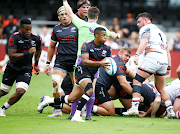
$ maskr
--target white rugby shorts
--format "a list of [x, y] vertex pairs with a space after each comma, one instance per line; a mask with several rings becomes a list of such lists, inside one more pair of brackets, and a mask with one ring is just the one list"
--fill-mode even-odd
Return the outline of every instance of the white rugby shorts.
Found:
[[150, 73], [157, 75], [165, 75], [166, 71], [167, 71], [168, 63], [168, 59], [166, 54], [155, 52], [149, 52], [144, 58], [144, 59], [140, 67], [139, 68], [140, 70]]

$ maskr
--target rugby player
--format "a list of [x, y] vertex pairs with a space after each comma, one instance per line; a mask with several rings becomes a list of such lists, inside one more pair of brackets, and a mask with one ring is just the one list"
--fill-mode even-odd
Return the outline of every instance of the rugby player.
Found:
[[31, 80], [32, 72], [32, 59], [34, 54], [35, 56], [35, 61], [34, 68], [36, 72], [36, 75], [38, 75], [40, 71], [38, 67], [38, 63], [41, 52], [42, 38], [38, 35], [32, 34], [31, 32], [32, 28], [31, 21], [28, 19], [22, 19], [20, 23], [20, 32], [16, 32], [11, 35], [9, 39], [8, 48], [8, 53], [10, 60], [7, 64], [6, 68], [3, 75], [2, 84], [1, 82], [0, 97], [1, 97], [9, 93], [11, 89], [14, 82], [15, 80], [16, 82], [16, 91], [9, 99], [0, 109], [0, 116], [6, 116], [6, 110], [12, 106], [14, 104], [20, 100], [20, 99], [28, 89], [29, 88], [29, 84]]
[[[138, 59], [140, 54], [145, 50], [145, 56], [144, 60], [142, 64], [138, 69], [135, 77], [133, 81], [133, 90], [132, 107], [122, 114], [126, 115], [138, 115], [139, 113], [138, 108], [140, 100], [142, 82], [153, 74], [154, 74], [155, 80], [155, 85], [156, 89], [160, 92], [161, 96], [165, 103], [168, 117], [171, 118], [175, 117], [174, 109], [171, 102], [170, 98], [167, 92], [165, 91], [164, 87], [165, 79], [165, 75], [168, 67], [168, 69], [170, 69], [171, 63], [170, 52], [169, 54], [168, 46], [165, 34], [159, 29], [156, 25], [152, 24], [153, 20], [152, 15], [146, 12], [143, 12], [138, 15], [136, 19], [137, 19], [137, 25], [140, 29], [139, 33], [140, 41], [141, 39], [140, 44], [137, 51], [135, 55], [134, 62], [137, 66], [138, 64]], [[170, 70], [167, 71], [170, 72]]]

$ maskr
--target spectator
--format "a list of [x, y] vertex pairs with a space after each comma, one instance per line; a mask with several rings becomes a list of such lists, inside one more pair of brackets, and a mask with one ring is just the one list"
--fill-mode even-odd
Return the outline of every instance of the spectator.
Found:
[[125, 38], [124, 39], [124, 35], [121, 29], [120, 31], [119, 29], [118, 33], [121, 35], [119, 39], [116, 39], [116, 43], [118, 44], [118, 48], [121, 49], [123, 47], [129, 47], [127, 42]]
[[173, 50], [180, 51], [180, 29], [176, 31], [176, 35], [175, 38], [170, 40], [169, 45], [169, 50], [172, 51]]
[[101, 25], [107, 27], [107, 22], [104, 20], [102, 20], [100, 24]]
[[119, 49], [119, 48], [118, 44], [113, 40], [115, 39], [109, 38], [108, 38], [105, 43], [106, 45], [111, 47], [113, 49]]
[[132, 14], [130, 13], [127, 14], [127, 20], [126, 18], [127, 24], [124, 25], [122, 29], [124, 34], [124, 37], [127, 38], [131, 35], [131, 32], [136, 31], [134, 32], [139, 32], [139, 30], [136, 24], [134, 24], [134, 19]]
[[9, 60], [8, 51], [8, 46], [9, 38], [14, 32], [18, 32], [19, 28], [18, 26], [13, 23], [14, 19], [14, 16], [13, 15], [9, 15], [8, 17], [9, 23], [5, 28], [4, 26], [3, 33], [3, 38], [6, 38], [7, 39], [6, 50], [6, 54], [3, 61], [0, 62], [0, 68], [4, 66], [7, 62]]
[[[3, 37], [2, 35], [3, 29], [3, 16], [4, 15], [0, 14], [0, 41]], [[0, 42], [0, 44], [1, 44], [1, 43]]]
[[42, 37], [42, 41], [44, 46], [47, 47], [50, 45], [51, 37], [51, 35], [48, 31], [48, 27], [47, 26], [43, 26], [42, 29], [42, 33], [39, 35]]
[[109, 30], [112, 31], [116, 32], [117, 34], [118, 30], [120, 30], [120, 19], [119, 21], [118, 17], [114, 17], [113, 20], [113, 25], [110, 25]]
[[133, 31], [130, 36], [130, 37], [127, 41], [128, 45], [129, 43], [128, 47], [130, 47], [130, 49], [137, 49], [138, 48], [139, 40], [138, 34], [134, 31]]

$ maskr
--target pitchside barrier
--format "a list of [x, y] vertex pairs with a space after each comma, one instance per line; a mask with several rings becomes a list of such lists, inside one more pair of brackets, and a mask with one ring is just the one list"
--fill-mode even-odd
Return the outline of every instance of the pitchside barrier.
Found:
[[[177, 77], [176, 72], [177, 67], [180, 65], [180, 51], [173, 51], [169, 52], [171, 53], [171, 76], [172, 78], [176, 78]], [[47, 50], [49, 48], [42, 46], [42, 51], [41, 56], [39, 61], [39, 65], [41, 72], [44, 72], [45, 66], [46, 66], [45, 62], [46, 64]], [[135, 53], [136, 53], [136, 50], [132, 50], [131, 57], [128, 63], [127, 62], [127, 67], [128, 67], [134, 71], [135, 73], [136, 71], [138, 67], [138, 66], [135, 65], [133, 61]], [[5, 45], [0, 45], [0, 60], [1, 62], [4, 58], [5, 52]], [[54, 64], [55, 56], [56, 55], [54, 55], [50, 65], [51, 69], [51, 72]], [[113, 49], [112, 52], [113, 55], [118, 53], [120, 51], [117, 49]], [[140, 64], [143, 59], [143, 55], [141, 55], [139, 59]], [[0, 71], [3, 72], [5, 68], [5, 66], [1, 68]], [[34, 70], [33, 71], [34, 73]]]

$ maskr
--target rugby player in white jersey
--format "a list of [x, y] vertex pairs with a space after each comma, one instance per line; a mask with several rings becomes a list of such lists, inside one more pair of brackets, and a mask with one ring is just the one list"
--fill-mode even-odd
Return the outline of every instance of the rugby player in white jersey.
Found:
[[175, 117], [174, 109], [171, 102], [170, 98], [168, 94], [165, 90], [164, 88], [165, 78], [165, 74], [170, 73], [171, 59], [165, 34], [155, 25], [153, 23], [152, 25], [153, 19], [150, 13], [144, 12], [137, 15], [137, 26], [138, 26], [140, 30], [139, 32], [140, 42], [139, 46], [135, 55], [134, 62], [137, 66], [138, 64], [139, 55], [143, 53], [144, 49], [145, 51], [145, 55], [144, 60], [138, 69], [135, 77], [133, 81], [133, 90], [132, 107], [125, 112], [123, 112], [123, 115], [137, 115], [139, 114], [138, 107], [140, 102], [141, 88], [142, 82], [153, 74], [154, 74], [155, 82], [155, 86], [161, 95], [162, 100], [164, 101], [166, 106], [167, 116], [168, 118], [172, 118]]

